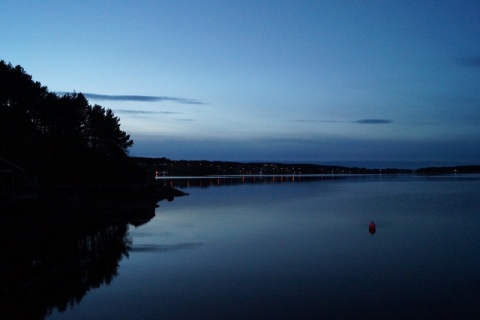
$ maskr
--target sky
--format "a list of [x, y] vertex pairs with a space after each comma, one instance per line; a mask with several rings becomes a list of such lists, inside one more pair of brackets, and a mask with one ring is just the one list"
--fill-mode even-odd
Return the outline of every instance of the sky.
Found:
[[251, 0], [131, 1], [50, 1], [0, 0], [0, 59], [19, 66], [53, 92], [83, 92], [90, 102], [113, 110], [120, 119], [121, 127], [135, 142], [129, 153], [134, 156], [165, 157], [172, 159], [201, 160], [330, 162], [401, 161], [470, 164], [480, 164], [480, 4], [479, 0], [331, 1], [255, 1]]

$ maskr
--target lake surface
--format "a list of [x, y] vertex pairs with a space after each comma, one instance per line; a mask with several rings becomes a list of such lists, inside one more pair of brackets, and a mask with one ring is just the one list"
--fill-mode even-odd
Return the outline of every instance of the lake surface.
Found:
[[[452, 176], [362, 176], [221, 178], [166, 180], [165, 184], [179, 187], [190, 195], [168, 202], [160, 202], [153, 219], [137, 228], [131, 225], [117, 236], [123, 244], [113, 260], [112, 274], [100, 277], [81, 294], [63, 303], [63, 313], [54, 308], [48, 319], [480, 319], [480, 175]], [[368, 226], [373, 219], [377, 231], [372, 235]], [[106, 235], [115, 234], [115, 230], [107, 230]], [[95, 278], [87, 273], [80, 278]], [[109, 256], [109, 249], [101, 253]]]

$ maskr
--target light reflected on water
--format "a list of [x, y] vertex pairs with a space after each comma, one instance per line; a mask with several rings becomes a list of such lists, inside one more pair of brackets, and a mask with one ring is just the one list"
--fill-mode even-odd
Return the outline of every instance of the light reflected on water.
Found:
[[132, 242], [128, 257], [120, 261], [117, 277], [107, 285], [90, 291], [79, 304], [63, 313], [53, 312], [50, 319], [115, 319], [119, 318], [158, 319], [472, 319], [480, 316], [480, 199], [480, 181], [475, 175], [464, 178], [445, 178], [406, 176], [375, 176], [305, 179], [298, 177], [269, 177], [260, 183], [251, 183], [244, 177], [235, 178], [236, 183], [217, 177], [205, 180], [169, 181], [172, 185], [186, 190], [190, 195], [171, 202], [161, 202], [154, 219], [138, 228], [131, 227], [129, 233]]

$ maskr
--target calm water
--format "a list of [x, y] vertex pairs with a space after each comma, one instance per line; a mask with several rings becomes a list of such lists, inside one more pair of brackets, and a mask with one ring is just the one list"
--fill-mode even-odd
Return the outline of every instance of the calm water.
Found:
[[[80, 295], [61, 312], [54, 309], [48, 319], [480, 319], [480, 176], [417, 177], [412, 175], [309, 179], [269, 177], [252, 181], [214, 179], [165, 182], [181, 186], [190, 196], [177, 198], [172, 202], [161, 202], [152, 220], [138, 227], [130, 226], [123, 239], [126, 249], [114, 259], [117, 268], [110, 277], [87, 287], [85, 296]], [[373, 219], [376, 224], [376, 234], [370, 235], [368, 226]]]

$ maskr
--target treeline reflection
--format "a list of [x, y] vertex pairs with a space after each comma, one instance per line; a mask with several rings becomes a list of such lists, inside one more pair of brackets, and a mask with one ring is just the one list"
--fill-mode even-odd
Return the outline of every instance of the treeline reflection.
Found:
[[4, 220], [0, 228], [1, 249], [0, 254], [0, 319], [43, 319], [55, 309], [62, 311], [79, 303], [90, 290], [110, 283], [118, 274], [118, 266], [123, 257], [127, 257], [132, 246], [132, 242], [127, 230], [130, 224], [138, 225], [146, 222], [155, 215], [153, 206], [145, 213], [145, 209], [125, 214], [120, 218], [112, 213], [108, 219], [84, 219], [72, 218], [53, 221], [39, 214], [28, 214], [12, 216], [4, 215]]

